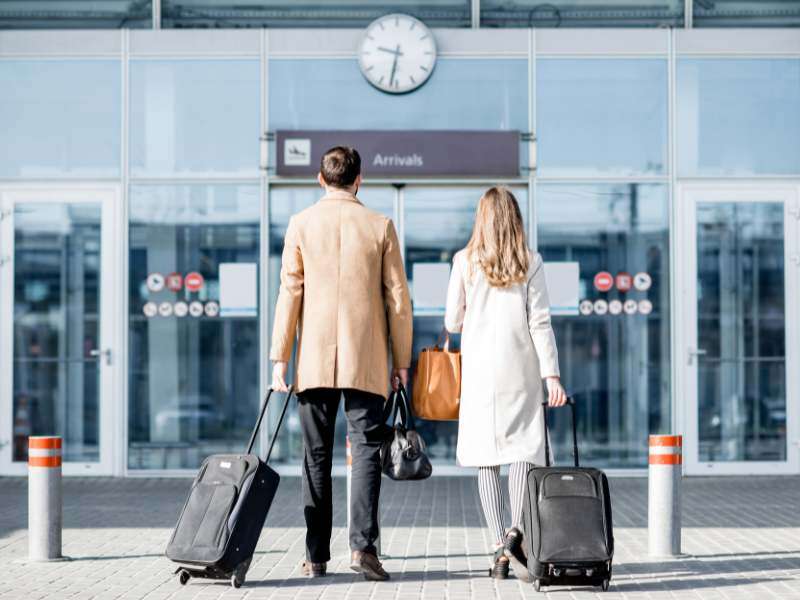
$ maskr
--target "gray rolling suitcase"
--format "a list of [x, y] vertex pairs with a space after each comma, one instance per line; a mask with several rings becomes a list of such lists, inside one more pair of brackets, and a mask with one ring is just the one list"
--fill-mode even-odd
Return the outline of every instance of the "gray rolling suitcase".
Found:
[[595, 585], [607, 590], [610, 582], [614, 547], [610, 494], [606, 475], [598, 469], [579, 467], [575, 402], [570, 397], [567, 404], [571, 407], [574, 467], [551, 466], [549, 442], [547, 434], [547, 406], [544, 402], [544, 419], [546, 466], [533, 468], [528, 473], [523, 510], [524, 540], [528, 561], [528, 570], [538, 592], [544, 585]]
[[263, 526], [280, 481], [280, 475], [267, 465], [292, 394], [291, 390], [287, 395], [266, 456], [263, 461], [251, 451], [272, 394], [271, 389], [263, 404], [245, 452], [241, 454], [222, 454], [210, 456], [204, 460], [193, 483], [187, 499], [166, 549], [166, 557], [181, 565], [175, 571], [181, 584], [185, 585], [192, 577], [230, 580], [233, 587], [239, 588], [244, 581]]

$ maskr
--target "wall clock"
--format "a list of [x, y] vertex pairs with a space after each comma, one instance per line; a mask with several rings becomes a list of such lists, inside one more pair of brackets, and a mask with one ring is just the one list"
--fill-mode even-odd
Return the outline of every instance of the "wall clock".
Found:
[[403, 14], [389, 14], [375, 20], [366, 29], [358, 51], [359, 65], [364, 76], [372, 85], [385, 92], [397, 94], [410, 92], [422, 86], [431, 76], [436, 62], [437, 52], [435, 40], [431, 30], [416, 18]]

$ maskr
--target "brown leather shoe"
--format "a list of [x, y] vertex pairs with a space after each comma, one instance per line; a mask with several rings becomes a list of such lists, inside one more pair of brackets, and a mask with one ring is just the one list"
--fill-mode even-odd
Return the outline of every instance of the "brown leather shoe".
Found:
[[373, 554], [367, 552], [357, 551], [352, 551], [352, 559], [350, 567], [353, 571], [363, 574], [365, 579], [371, 581], [385, 581], [390, 579], [389, 575], [383, 568], [377, 557]]
[[327, 563], [315, 563], [305, 560], [304, 560], [301, 565], [302, 574], [307, 577], [317, 578], [318, 577], [323, 577], [327, 575]]

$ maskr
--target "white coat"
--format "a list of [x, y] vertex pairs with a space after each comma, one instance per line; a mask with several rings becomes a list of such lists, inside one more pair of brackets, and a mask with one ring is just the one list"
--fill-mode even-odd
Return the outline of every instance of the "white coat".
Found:
[[490, 466], [522, 461], [544, 465], [543, 411], [541, 403], [545, 398], [542, 378], [560, 375], [554, 334], [551, 326], [549, 302], [542, 259], [538, 253], [533, 253], [526, 281], [507, 288], [492, 287], [477, 264], [469, 274], [466, 253], [463, 249], [455, 255], [448, 289], [445, 326], [451, 333], [461, 332], [462, 374], [457, 455], [458, 463], [463, 466]]

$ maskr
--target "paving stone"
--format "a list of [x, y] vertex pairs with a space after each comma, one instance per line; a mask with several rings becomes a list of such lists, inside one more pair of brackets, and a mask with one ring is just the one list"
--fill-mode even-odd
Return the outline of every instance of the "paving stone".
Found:
[[189, 487], [189, 480], [159, 479], [65, 478], [63, 551], [72, 561], [52, 563], [26, 563], [27, 481], [23, 478], [0, 478], [0, 555], [5, 567], [0, 589], [2, 599], [194, 600], [240, 599], [255, 600], [421, 600], [560, 599], [648, 600], [659, 599], [701, 600], [800, 599], [800, 477], [692, 478], [684, 480], [683, 547], [687, 558], [655, 561], [647, 560], [647, 483], [645, 479], [611, 479], [616, 547], [612, 588], [604, 594], [593, 588], [546, 588], [544, 595], [517, 580], [495, 581], [486, 576], [490, 552], [473, 478], [445, 477], [411, 483], [385, 481], [382, 493], [382, 559], [393, 580], [385, 583], [367, 582], [349, 570], [343, 480], [335, 479], [334, 529], [329, 578], [310, 580], [299, 576], [304, 540], [299, 479], [284, 478], [263, 532], [245, 586], [237, 590], [224, 581], [193, 580], [181, 587], [173, 576], [174, 566], [162, 554]]

